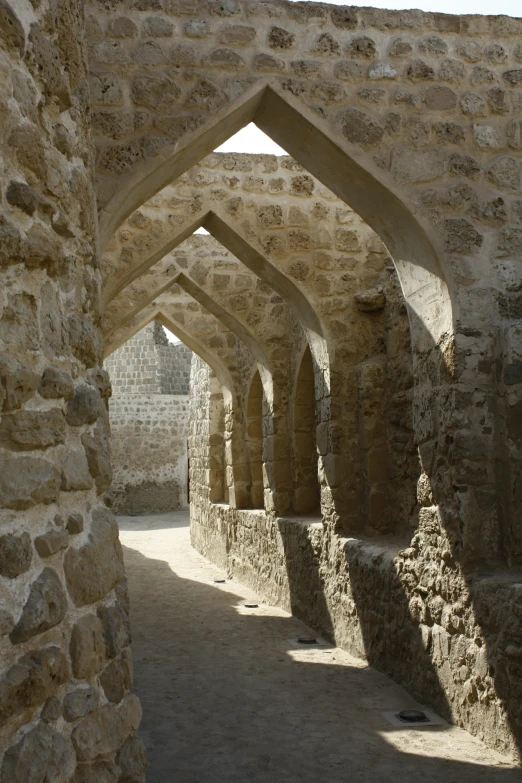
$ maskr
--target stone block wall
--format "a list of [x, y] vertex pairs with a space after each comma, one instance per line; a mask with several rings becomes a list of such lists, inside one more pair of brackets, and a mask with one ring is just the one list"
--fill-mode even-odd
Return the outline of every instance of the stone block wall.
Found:
[[110, 404], [113, 509], [116, 513], [134, 515], [174, 511], [187, 504], [188, 465], [187, 458], [188, 414], [188, 395], [192, 352], [182, 343], [170, 343], [161, 324], [154, 321], [141, 330], [105, 360], [105, 367], [111, 377], [113, 392]]
[[53, 783], [80, 783], [87, 780], [145, 780], [145, 753], [136, 733], [141, 715], [139, 700], [129, 692], [132, 681], [128, 599], [118, 529], [105, 497], [110, 481], [107, 402], [111, 384], [101, 368], [103, 341], [99, 328], [101, 283], [96, 246], [96, 224], [82, 4], [74, 0], [50, 0], [32, 3], [0, 1], [0, 590], [0, 780], [4, 783], [24, 783], [47, 780]]
[[154, 320], [142, 329], [105, 360], [105, 367], [111, 378], [113, 394], [143, 394], [147, 393], [189, 395], [190, 366], [192, 353], [183, 343], [170, 343], [161, 324]]

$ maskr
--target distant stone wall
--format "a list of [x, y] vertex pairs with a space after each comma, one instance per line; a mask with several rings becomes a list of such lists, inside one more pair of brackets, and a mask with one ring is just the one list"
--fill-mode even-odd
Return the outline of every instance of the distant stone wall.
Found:
[[169, 343], [163, 327], [158, 322], [153, 321], [141, 330], [105, 360], [105, 367], [111, 378], [114, 394], [122, 393], [141, 394], [150, 393], [184, 395], [189, 394], [190, 369], [192, 353], [183, 343]]
[[116, 394], [110, 402], [111, 443], [113, 466], [113, 481], [114, 507], [115, 513], [133, 515], [152, 513], [161, 513], [178, 509], [187, 504], [187, 463], [188, 405], [189, 399], [187, 395], [156, 394]]
[[187, 476], [188, 398], [192, 352], [181, 343], [170, 344], [163, 328], [158, 322], [152, 322], [134, 336], [106, 360], [105, 365], [113, 383], [113, 393], [110, 403], [111, 445], [113, 465], [113, 483], [114, 509], [116, 513], [132, 515], [166, 512], [176, 510], [187, 503]]

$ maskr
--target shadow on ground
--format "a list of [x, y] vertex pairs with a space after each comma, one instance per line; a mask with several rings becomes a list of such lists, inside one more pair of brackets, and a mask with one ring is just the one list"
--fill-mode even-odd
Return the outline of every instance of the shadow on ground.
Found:
[[[173, 564], [173, 547], [180, 546], [177, 558], [183, 578], [164, 560], [147, 557], [135, 548], [124, 547], [131, 598], [135, 689], [142, 701], [144, 715], [141, 730], [149, 755], [148, 783], [311, 783], [320, 780], [330, 783], [391, 783], [421, 779], [426, 783], [520, 783], [520, 770], [487, 765], [489, 759], [500, 759], [463, 732], [443, 725], [418, 731], [395, 730], [380, 713], [414, 706], [412, 698], [389, 678], [355, 661], [348, 666], [346, 654], [335, 650], [300, 650], [294, 654], [288, 641], [303, 631], [303, 625], [296, 619], [266, 608], [264, 614], [244, 613], [236, 608], [246, 601], [242, 586], [234, 594], [230, 585], [214, 586], [210, 575], [217, 570], [201, 558], [188, 545], [187, 522], [169, 519], [119, 520], [121, 529], [134, 531], [133, 536], [122, 536], [127, 542], [143, 536], [148, 552], [152, 535]], [[186, 578], [192, 558], [194, 578]]]

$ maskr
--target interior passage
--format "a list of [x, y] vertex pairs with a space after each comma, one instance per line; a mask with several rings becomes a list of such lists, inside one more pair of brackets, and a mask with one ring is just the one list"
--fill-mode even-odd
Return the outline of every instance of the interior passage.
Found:
[[135, 687], [144, 708], [140, 731], [149, 757], [148, 783], [310, 783], [321, 780], [330, 783], [385, 783], [421, 779], [427, 783], [508, 783], [520, 781], [520, 771], [510, 767], [506, 760], [460, 729], [444, 724], [414, 729], [395, 726], [382, 714], [423, 707], [389, 678], [339, 649], [327, 645], [299, 646], [296, 639], [314, 634], [310, 628], [280, 609], [261, 604], [255, 593], [227, 577], [190, 546], [189, 515], [186, 510], [175, 513], [118, 518], [130, 588]]

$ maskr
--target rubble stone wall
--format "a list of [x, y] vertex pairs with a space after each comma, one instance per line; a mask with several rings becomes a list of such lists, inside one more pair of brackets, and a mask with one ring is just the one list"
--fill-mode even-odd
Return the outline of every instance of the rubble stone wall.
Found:
[[82, 5], [74, 0], [11, 3], [3, 0], [0, 4], [0, 183], [0, 781], [9, 783], [46, 779], [55, 783], [124, 779], [145, 781], [145, 753], [136, 733], [142, 713], [138, 699], [130, 691], [132, 680], [128, 603], [123, 563], [116, 522], [104, 498], [111, 481], [107, 400], [110, 395], [110, 380], [102, 369], [103, 341], [99, 327], [101, 281], [96, 246], [97, 236]]

